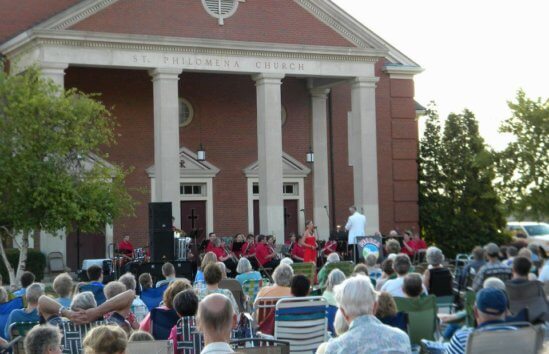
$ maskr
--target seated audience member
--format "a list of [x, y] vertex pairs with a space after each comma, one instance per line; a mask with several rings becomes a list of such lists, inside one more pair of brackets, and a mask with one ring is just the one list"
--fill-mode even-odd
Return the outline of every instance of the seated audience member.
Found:
[[289, 265], [291, 266], [294, 263], [292, 259], [288, 257], [285, 257], [281, 259], [280, 264], [284, 264]]
[[53, 284], [53, 288], [57, 295], [58, 296], [56, 300], [64, 307], [69, 307], [72, 300], [71, 295], [73, 288], [73, 283], [72, 279], [68, 273], [62, 273], [55, 277]]
[[238, 274], [235, 279], [242, 285], [245, 281], [250, 280], [260, 280], [262, 279], [261, 275], [258, 271], [254, 271], [250, 262], [247, 258], [244, 257], [239, 260], [236, 270]]
[[368, 276], [358, 275], [345, 280], [346, 281], [336, 287], [336, 299], [339, 305], [340, 310], [347, 323], [350, 324], [348, 331], [328, 343], [326, 350], [326, 354], [335, 353], [353, 353], [357, 354], [368, 353], [411, 353], [411, 345], [408, 335], [400, 330], [383, 324], [374, 315], [377, 300], [375, 292]]
[[404, 276], [403, 282], [403, 286], [402, 286], [405, 297], [410, 298], [419, 298], [423, 291], [423, 285], [421, 275], [417, 273], [409, 273]]
[[[134, 314], [131, 311], [131, 305], [126, 308], [116, 311], [111, 312], [104, 315], [105, 320], [110, 324], [117, 325], [124, 329], [128, 333], [130, 333], [132, 329], [139, 329], [139, 323], [136, 319]], [[126, 286], [122, 282], [118, 281], [112, 281], [105, 285], [104, 289], [104, 293], [107, 300], [113, 297], [126, 291]]]
[[9, 327], [12, 323], [21, 322], [40, 322], [39, 314], [37, 308], [38, 304], [38, 300], [44, 293], [43, 284], [38, 283], [34, 283], [27, 286], [25, 295], [26, 301], [26, 308], [13, 310], [9, 315], [4, 329], [4, 338], [9, 338]]
[[291, 291], [290, 286], [291, 280], [293, 276], [293, 269], [289, 265], [281, 264], [274, 271], [272, 277], [273, 277], [274, 285], [264, 287], [260, 289], [256, 299], [262, 297], [278, 297], [291, 296]]
[[227, 270], [226, 265], [222, 262], [219, 261], [215, 263], [219, 267], [220, 271], [221, 269], [222, 279], [227, 279]]
[[2, 304], [8, 302], [9, 298], [9, 296], [7, 291], [4, 287], [0, 286], [0, 304]]
[[297, 263], [303, 262], [304, 258], [304, 255], [305, 251], [303, 246], [301, 245], [300, 240], [302, 239], [302, 235], [299, 235], [295, 236], [296, 240], [293, 244], [290, 255], [292, 260]]
[[385, 245], [386, 255], [393, 254], [399, 254], [401, 251], [401, 247], [399, 242], [395, 239], [388, 239]]
[[447, 296], [453, 294], [453, 277], [449, 269], [443, 266], [444, 256], [441, 250], [436, 247], [429, 247], [426, 252], [426, 258], [429, 265], [428, 269], [423, 273], [423, 284], [430, 294], [437, 296]]
[[[478, 324], [477, 329], [481, 329], [487, 325], [502, 324], [504, 323], [508, 305], [507, 297], [504, 292], [498, 289], [490, 288], [484, 288], [477, 293], [474, 311], [474, 315], [477, 323]], [[465, 329], [458, 330], [447, 345], [447, 353], [452, 354], [465, 354], [467, 342], [469, 335], [475, 330], [472, 328], [463, 328]], [[514, 327], [502, 325], [497, 329], [504, 330], [514, 330]]]
[[341, 270], [337, 269], [333, 269], [329, 274], [326, 283], [326, 288], [322, 295], [327, 301], [329, 305], [337, 307], [337, 303], [335, 299], [334, 288], [341, 283], [346, 279], [345, 275]]
[[[141, 322], [144, 318], [148, 312], [148, 309], [145, 303], [141, 300], [139, 296], [136, 296], [132, 303], [131, 307], [131, 311], [134, 315], [137, 322]], [[119, 279], [120, 282], [126, 286], [126, 290], [131, 290], [136, 291], [136, 283], [135, 276], [131, 273], [128, 272], [121, 276]]]
[[415, 248], [415, 244], [412, 239], [412, 234], [411, 230], [406, 230], [403, 236], [403, 240], [402, 245], [403, 245], [402, 249], [402, 253], [406, 254], [407, 255], [411, 258], [415, 255], [416, 250]]
[[397, 306], [394, 300], [393, 296], [386, 292], [381, 292], [378, 294], [377, 307], [375, 315], [379, 319], [383, 322], [384, 318], [392, 317], [396, 315], [398, 311], [397, 310]]
[[128, 340], [128, 342], [139, 342], [150, 341], [154, 341], [154, 337], [149, 333], [144, 331], [138, 330], [132, 332]]
[[426, 242], [422, 239], [421, 238], [418, 232], [416, 232], [412, 234], [412, 239], [411, 241], [415, 252], [422, 250], [426, 250], [428, 248]]
[[24, 296], [26, 292], [26, 288], [35, 282], [35, 277], [33, 273], [28, 271], [24, 271], [21, 276], [20, 280], [21, 284], [21, 289], [18, 290], [13, 292], [14, 296], [18, 297], [19, 296]]
[[505, 284], [501, 279], [494, 277], [488, 277], [483, 283], [483, 288], [493, 288], [505, 291]]
[[328, 264], [333, 263], [339, 262], [340, 258], [338, 254], [334, 252], [328, 255], [326, 260], [326, 264], [321, 268], [317, 275], [318, 285], [319, 283], [320, 288], [324, 288], [327, 277], [328, 276], [327, 269]]
[[530, 270], [532, 266], [532, 262], [528, 258], [518, 256], [520, 257], [515, 257], [512, 263], [512, 279], [507, 282], [514, 284], [521, 284], [530, 282], [529, 278]]
[[197, 295], [199, 299], [203, 299], [205, 297], [210, 294], [217, 293], [225, 295], [231, 302], [234, 307], [234, 312], [238, 314], [239, 310], [238, 305], [232, 293], [229, 289], [223, 289], [219, 288], [219, 284], [222, 279], [222, 272], [220, 268], [217, 264], [210, 264], [205, 268], [204, 272], [204, 276], [206, 284], [206, 287], [198, 290]]
[[103, 280], [103, 271], [101, 267], [97, 265], [91, 265], [86, 271], [89, 280], [89, 284], [92, 285], [97, 286], [101, 288], [104, 286], [102, 282]]
[[513, 247], [512, 245], [507, 247], [506, 252], [507, 259], [503, 262], [506, 266], [512, 266], [513, 259], [518, 255], [518, 250], [514, 245]]
[[305, 297], [309, 295], [311, 285], [309, 280], [306, 276], [299, 274], [293, 276], [291, 282], [291, 294], [295, 297]]
[[354, 267], [353, 271], [353, 275], [360, 274], [367, 276], [368, 276], [369, 270], [368, 272], [368, 268], [365, 264], [361, 263], [359, 263]]
[[[181, 292], [176, 295], [173, 301], [173, 307], [179, 317], [192, 317], [196, 316], [199, 300], [196, 294], [193, 289], [188, 289]], [[173, 341], [174, 347], [174, 353], [177, 353], [177, 323], [171, 330], [170, 334], [168, 339]]]
[[517, 255], [518, 257], [522, 257], [526, 258], [530, 261], [532, 265], [528, 276], [529, 280], [536, 280], [537, 278], [536, 274], [537, 270], [533, 260], [533, 253], [530, 249], [530, 248], [525, 247], [520, 250]]
[[45, 319], [48, 324], [58, 325], [61, 321], [61, 317], [66, 318], [75, 323], [79, 324], [92, 322], [103, 318], [103, 315], [109, 312], [122, 310], [130, 306], [135, 295], [133, 291], [129, 290], [106, 301], [98, 307], [92, 292], [83, 292], [75, 295], [71, 304], [71, 308], [65, 308], [53, 299], [45, 295], [40, 296], [38, 303], [38, 310], [41, 316]]
[[480, 290], [485, 279], [492, 276], [498, 277], [504, 281], [511, 279], [511, 268], [508, 267], [501, 263], [498, 257], [499, 251], [499, 247], [493, 243], [488, 243], [484, 248], [488, 262], [488, 263], [481, 267], [473, 280], [472, 289], [476, 291]]
[[82, 343], [85, 354], [124, 354], [126, 349], [128, 340], [127, 337], [126, 332], [118, 326], [106, 325], [102, 325], [93, 328], [89, 331], [87, 333]]
[[194, 283], [200, 282], [204, 282], [204, 275], [203, 273], [206, 267], [210, 264], [215, 264], [217, 261], [217, 257], [215, 253], [211, 252], [207, 252], [202, 259], [199, 269], [197, 271], [195, 278]]
[[[173, 282], [169, 284], [163, 295], [163, 300], [160, 306], [156, 307], [165, 310], [169, 310], [173, 309], [173, 300], [176, 295], [180, 292], [192, 288], [190, 282], [186, 279], [178, 279]], [[139, 329], [151, 333], [151, 324], [150, 311], [140, 323]]]
[[198, 330], [203, 334], [205, 346], [201, 353], [230, 353], [234, 352], [228, 343], [230, 340], [232, 329], [236, 326], [237, 320], [237, 315], [234, 311], [234, 307], [231, 305], [231, 301], [225, 296], [221, 294], [209, 294], [199, 303], [197, 316], [196, 319]]
[[381, 288], [388, 280], [396, 278], [396, 274], [394, 270], [393, 265], [394, 261], [391, 259], [385, 259], [381, 265], [382, 272], [382, 276], [376, 281], [376, 291], [380, 291]]
[[175, 268], [172, 263], [168, 262], [167, 262], [163, 264], [162, 269], [162, 274], [165, 279], [161, 280], [156, 283], [157, 288], [162, 286], [166, 284], [169, 284], [176, 280], [176, 273]]
[[62, 334], [58, 326], [45, 325], [33, 327], [26, 335], [24, 338], [24, 343], [25, 353], [30, 354], [62, 354], [62, 348], [61, 344]]
[[368, 273], [369, 274], [365, 274], [370, 277], [370, 279], [377, 281], [382, 276], [382, 272], [381, 268], [377, 265], [377, 260], [378, 258], [376, 254], [371, 253], [366, 257], [365, 261], [366, 267], [367, 265]]
[[473, 259], [464, 266], [460, 275], [460, 280], [459, 278], [461, 288], [467, 287], [467, 281], [470, 275], [475, 275], [480, 269], [480, 268], [486, 264], [485, 257], [485, 253], [484, 248], [480, 247], [481, 246], [477, 246], [473, 248], [472, 253]]
[[[409, 271], [411, 267], [411, 263], [409, 257], [404, 254], [399, 254], [394, 260], [393, 267], [397, 275], [397, 278], [386, 281], [381, 288], [381, 290], [390, 293], [394, 297], [405, 297], [403, 290], [403, 284], [404, 278]], [[426, 289], [424, 287], [424, 292], [427, 293]]]
[[139, 276], [138, 280], [140, 287], [141, 292], [147, 290], [151, 288], [153, 288], [153, 281], [152, 277], [150, 273], [143, 273]]

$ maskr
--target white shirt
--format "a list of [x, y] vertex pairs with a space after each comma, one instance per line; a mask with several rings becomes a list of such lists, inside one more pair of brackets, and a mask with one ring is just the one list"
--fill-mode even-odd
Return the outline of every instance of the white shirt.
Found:
[[546, 262], [544, 266], [542, 268], [540, 272], [538, 280], [542, 282], [548, 282], [549, 280], [549, 262]]
[[348, 232], [348, 244], [356, 244], [356, 236], [365, 236], [366, 218], [365, 216], [356, 211], [348, 218], [345, 228]]
[[234, 353], [234, 352], [228, 343], [224, 342], [215, 342], [207, 345], [202, 349], [201, 354], [219, 354], [230, 353]]
[[[398, 278], [387, 280], [382, 286], [380, 291], [384, 292], [388, 292], [390, 294], [394, 297], [406, 297], [406, 296], [403, 291], [403, 285], [404, 277], [396, 277]], [[422, 285], [423, 291], [426, 295], [427, 294], [427, 290], [423, 284]]]

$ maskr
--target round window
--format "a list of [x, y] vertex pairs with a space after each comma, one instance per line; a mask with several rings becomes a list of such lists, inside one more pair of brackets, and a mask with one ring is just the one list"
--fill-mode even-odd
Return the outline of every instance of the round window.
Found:
[[194, 110], [192, 106], [188, 100], [184, 98], [179, 98], [179, 123], [180, 127], [184, 127], [190, 124], [193, 118], [194, 114]]

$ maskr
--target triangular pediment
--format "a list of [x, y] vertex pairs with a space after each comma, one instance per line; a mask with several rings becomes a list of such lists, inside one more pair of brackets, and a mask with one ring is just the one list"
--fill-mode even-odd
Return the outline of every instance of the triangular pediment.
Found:
[[92, 32], [145, 36], [150, 39], [154, 35], [161, 43], [163, 38], [182, 38], [234, 42], [266, 43], [317, 46], [321, 48], [341, 48], [342, 52], [351, 48], [370, 50], [378, 56], [382, 54], [390, 63], [418, 67], [419, 65], [399, 51], [329, 0], [234, 0], [237, 7], [233, 14], [224, 20], [224, 25], [219, 25], [218, 20], [205, 10], [204, 4], [211, 0], [165, 0], [160, 7], [156, 1], [113, 0], [84, 0], [24, 33], [20, 40], [26, 40], [34, 30]]
[[[206, 161], [197, 161], [197, 156], [195, 152], [185, 147], [180, 147], [180, 178], [190, 177], [211, 178], [216, 176], [220, 171], [217, 167], [210, 163]], [[155, 166], [153, 165], [146, 169], [146, 171], [150, 178], [155, 178]]]
[[[282, 161], [283, 159], [283, 177], [290, 177], [305, 178], [310, 174], [311, 170], [306, 166], [297, 160], [287, 153], [283, 152]], [[255, 161], [255, 162], [246, 167], [243, 171], [247, 178], [257, 178], [258, 176], [259, 161]]]

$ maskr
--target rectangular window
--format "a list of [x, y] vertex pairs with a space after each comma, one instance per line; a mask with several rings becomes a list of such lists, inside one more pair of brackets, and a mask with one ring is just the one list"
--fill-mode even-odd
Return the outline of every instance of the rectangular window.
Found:
[[181, 184], [180, 187], [180, 192], [182, 195], [189, 196], [206, 196], [206, 188], [205, 184]]

